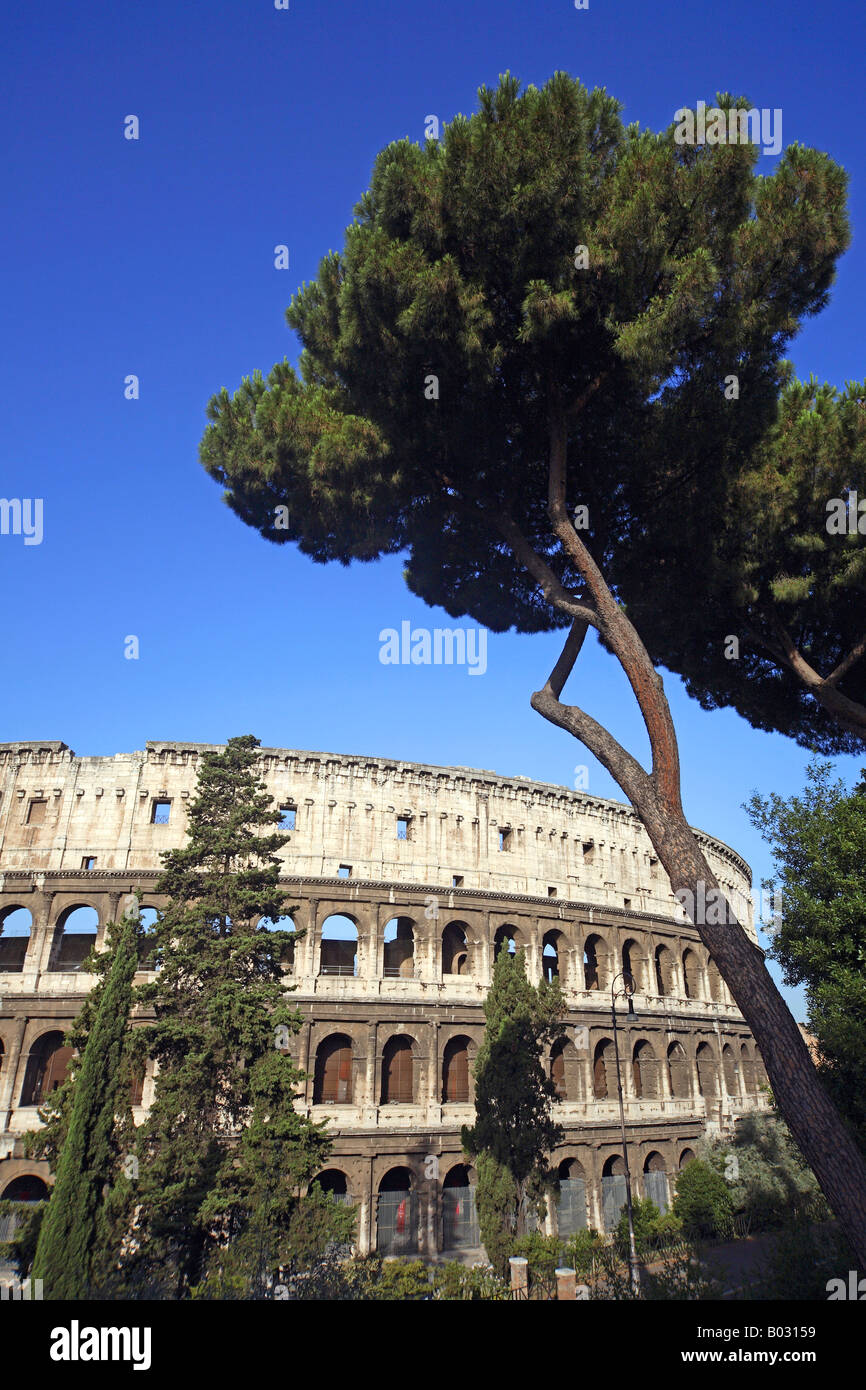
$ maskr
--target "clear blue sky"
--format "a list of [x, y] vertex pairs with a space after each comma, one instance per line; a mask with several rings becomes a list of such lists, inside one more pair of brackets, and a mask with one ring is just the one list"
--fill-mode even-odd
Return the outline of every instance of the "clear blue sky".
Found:
[[[586, 12], [566, 0], [443, 0], [430, 4], [293, 0], [287, 13], [265, 0], [61, 4], [53, 0], [6, 14], [2, 66], [5, 217], [2, 224], [3, 385], [2, 497], [44, 498], [44, 541], [26, 548], [21, 537], [0, 536], [4, 618], [0, 739], [61, 738], [82, 755], [135, 749], [151, 738], [215, 741], [251, 731], [265, 743], [476, 766], [573, 785], [575, 764], [589, 764], [591, 793], [620, 795], [580, 746], [533, 714], [527, 701], [556, 658], [556, 637], [492, 636], [484, 678], [454, 667], [386, 667], [377, 660], [382, 627], [444, 623], [404, 590], [399, 560], [350, 570], [316, 566], [287, 548], [270, 547], [231, 514], [196, 460], [209, 395], [299, 349], [282, 316], [292, 293], [341, 242], [378, 150], [393, 138], [423, 139], [425, 117], [475, 110], [477, 88], [509, 69], [524, 83], [541, 84], [558, 68], [607, 89], [625, 103], [625, 116], [660, 129], [678, 107], [728, 90], [783, 113], [783, 136], [825, 149], [850, 172], [854, 245], [843, 261], [830, 307], [804, 330], [791, 352], [798, 370], [837, 383], [866, 376], [862, 349], [864, 17], [861, 0], [800, 6], [785, 0], [685, 6], [669, 0], [592, 0]], [[801, 788], [806, 754], [781, 737], [754, 732], [733, 713], [702, 713], [670, 675], [666, 681], [681, 742], [687, 813], [747, 855], [760, 881], [770, 862], [740, 806], [754, 787], [789, 794]], [[611, 658], [588, 648], [571, 688], [633, 750], [646, 747], [634, 703]], [[124, 377], [140, 376], [140, 400], [124, 400]], [[288, 244], [290, 269], [274, 269], [273, 247]], [[140, 140], [122, 138], [128, 114], [140, 117]], [[140, 639], [140, 660], [124, 660], [124, 637]], [[861, 760], [846, 759], [839, 768], [852, 781]]]

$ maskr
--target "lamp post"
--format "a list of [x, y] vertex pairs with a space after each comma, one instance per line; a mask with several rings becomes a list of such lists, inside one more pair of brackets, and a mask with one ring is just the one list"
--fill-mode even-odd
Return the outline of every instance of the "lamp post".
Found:
[[[611, 985], [611, 1010], [614, 1041], [617, 1084], [626, 1185], [626, 1197], [629, 1243], [629, 1252], [628, 1259], [632, 1291], [636, 1297], [640, 1294], [640, 1282], [634, 1232], [631, 1184], [624, 1112], [623, 1095], [617, 1028], [616, 999], [624, 996], [628, 1002], [628, 1018], [636, 1017], [632, 996], [635, 986], [634, 976], [628, 970], [615, 977]], [[617, 991], [617, 983], [622, 979], [623, 987]]]

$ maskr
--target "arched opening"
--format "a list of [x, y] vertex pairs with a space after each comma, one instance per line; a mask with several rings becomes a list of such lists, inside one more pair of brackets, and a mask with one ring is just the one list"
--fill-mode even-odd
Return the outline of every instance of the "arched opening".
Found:
[[656, 948], [655, 955], [655, 973], [657, 992], [659, 996], [670, 996], [673, 992], [673, 964], [671, 952], [666, 946], [661, 945]]
[[657, 1099], [660, 1094], [658, 1063], [655, 1053], [650, 1043], [644, 1040], [635, 1045], [632, 1058], [632, 1069], [634, 1092], [636, 1098]]
[[313, 1181], [318, 1184], [323, 1192], [330, 1195], [334, 1201], [341, 1204], [350, 1205], [346, 1175], [340, 1169], [330, 1168], [319, 1173]]
[[754, 1062], [746, 1044], [742, 1044], [741, 1049], [741, 1065], [745, 1094], [754, 1094], [757, 1088], [756, 1083]]
[[459, 921], [452, 921], [444, 928], [442, 940], [442, 965], [443, 975], [452, 975], [467, 976], [469, 972], [469, 958], [467, 942], [467, 924]]
[[521, 945], [521, 935], [518, 929], [509, 924], [502, 924], [494, 933], [494, 963], [502, 950], [506, 949], [510, 955], [514, 955]]
[[381, 1104], [413, 1103], [414, 1098], [413, 1040], [407, 1037], [393, 1037], [386, 1043], [383, 1054], [381, 1098]]
[[460, 1036], [450, 1039], [444, 1048], [442, 1072], [442, 1104], [467, 1104], [470, 1100], [469, 1053], [469, 1041], [467, 1037]]
[[284, 972], [288, 974], [294, 973], [295, 965], [295, 939], [296, 925], [291, 915], [283, 915], [276, 919], [265, 917], [260, 919], [256, 930], [279, 934], [279, 939], [276, 944], [280, 963]]
[[138, 958], [139, 968], [143, 971], [155, 970], [157, 963], [156, 955], [157, 943], [156, 933], [158, 921], [158, 910], [151, 906], [140, 907], [139, 915], [141, 927], [141, 933], [138, 943]]
[[759, 1051], [756, 1048], [754, 1065], [755, 1075], [755, 1085], [756, 1091], [762, 1087], [769, 1087], [769, 1080], [764, 1063]]
[[542, 963], [542, 978], [550, 983], [560, 976], [559, 945], [561, 938], [561, 933], [555, 929], [546, 933], [543, 938]]
[[358, 928], [354, 919], [344, 914], [331, 914], [321, 925], [321, 953], [320, 974], [352, 977], [357, 975]]
[[682, 1171], [687, 1165], [689, 1163], [695, 1159], [695, 1152], [690, 1148], [684, 1148], [680, 1155], [679, 1164], [679, 1170]]
[[606, 974], [607, 948], [603, 938], [594, 934], [587, 938], [584, 947], [583, 967], [584, 973], [584, 987], [587, 991], [604, 989], [607, 983]]
[[585, 1177], [583, 1167], [577, 1159], [564, 1159], [558, 1167], [559, 1191], [557, 1209], [557, 1218], [558, 1232], [560, 1236], [567, 1236], [587, 1227], [587, 1210]]
[[722, 1063], [725, 1088], [728, 1096], [735, 1097], [739, 1096], [738, 1075], [738, 1067], [734, 1052], [730, 1044], [725, 1044], [722, 1053]]
[[710, 956], [707, 963], [707, 975], [709, 996], [712, 1001], [717, 1002], [722, 1002], [722, 982], [720, 973], [714, 960]]
[[23, 971], [26, 955], [30, 940], [32, 923], [32, 915], [28, 909], [18, 906], [11, 906], [0, 911], [0, 972], [17, 973]]
[[476, 1208], [474, 1187], [470, 1181], [470, 1171], [467, 1165], [459, 1164], [452, 1167], [445, 1176], [442, 1191], [443, 1230], [442, 1245], [444, 1250], [471, 1249], [480, 1246], [480, 1236]]
[[146, 1063], [143, 1061], [132, 1067], [130, 1077], [130, 1104], [132, 1108], [142, 1107], [143, 1102], [143, 1093], [146, 1070]]
[[641, 959], [639, 943], [631, 939], [624, 943], [621, 954], [623, 974], [631, 976], [634, 983], [633, 988], [635, 993], [643, 991], [645, 983], [644, 978], [643, 963]]
[[627, 1201], [627, 1191], [624, 1160], [620, 1155], [611, 1155], [603, 1165], [602, 1184], [603, 1224], [605, 1232], [613, 1231], [618, 1224], [621, 1212]]
[[671, 1096], [677, 1098], [689, 1098], [691, 1094], [691, 1088], [689, 1082], [688, 1061], [682, 1044], [678, 1042], [673, 1042], [668, 1049], [667, 1056], [669, 1083]]
[[53, 1030], [42, 1035], [31, 1044], [20, 1101], [21, 1106], [43, 1104], [49, 1096], [65, 1079], [69, 1063], [73, 1055], [73, 1048], [64, 1045], [63, 1032]]
[[[49, 1194], [48, 1187], [41, 1177], [30, 1174], [18, 1176], [9, 1183], [0, 1194], [0, 1201], [7, 1201], [19, 1203], [23, 1205], [36, 1205], [46, 1200]], [[0, 1216], [0, 1244], [11, 1241], [19, 1220], [19, 1214], [14, 1211], [5, 1216]]]
[[385, 978], [412, 978], [414, 974], [414, 923], [410, 917], [401, 916], [392, 919], [386, 924], [384, 932], [384, 960], [383, 973]]
[[334, 1034], [322, 1040], [317, 1048], [314, 1073], [313, 1104], [349, 1104], [352, 1100], [352, 1041], [346, 1034]]
[[698, 958], [693, 950], [686, 949], [682, 958], [682, 964], [685, 995], [686, 999], [698, 999], [700, 995], [700, 974]]
[[413, 1187], [411, 1171], [405, 1167], [396, 1167], [389, 1170], [382, 1179], [378, 1188], [376, 1250], [383, 1255], [399, 1255], [418, 1252], [418, 1228], [416, 1194]]
[[596, 1045], [593, 1061], [593, 1096], [598, 1099], [606, 1099], [614, 1088], [608, 1085], [608, 1066], [613, 1056], [613, 1048], [610, 1039], [603, 1039]]
[[668, 1183], [664, 1160], [660, 1153], [654, 1151], [646, 1156], [643, 1167], [643, 1180], [645, 1196], [653, 1201], [663, 1215], [668, 1210], [669, 1202], [669, 1192]]
[[567, 1054], [574, 1051], [566, 1039], [560, 1039], [554, 1044], [551, 1053], [550, 1075], [555, 1089], [557, 1101], [565, 1101], [569, 1099], [569, 1091], [568, 1084], [571, 1067], [567, 1065]]
[[718, 1095], [718, 1083], [716, 1059], [710, 1046], [705, 1042], [698, 1046], [696, 1058], [698, 1085], [701, 1096], [707, 1099], [716, 1099]]
[[81, 905], [68, 908], [62, 913], [55, 928], [52, 946], [52, 958], [48, 968], [51, 972], [71, 972], [80, 970], [85, 959], [96, 944], [99, 923], [96, 909]]

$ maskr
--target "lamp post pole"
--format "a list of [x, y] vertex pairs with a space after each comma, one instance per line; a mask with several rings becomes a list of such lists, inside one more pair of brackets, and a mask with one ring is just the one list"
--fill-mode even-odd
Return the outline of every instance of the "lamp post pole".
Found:
[[[628, 1001], [628, 1016], [634, 1018], [635, 1012], [632, 999], [635, 983], [631, 972], [626, 971], [616, 976], [611, 984], [611, 1007], [621, 1132], [626, 1181], [626, 1197], [629, 1243], [629, 1254], [628, 1258], [631, 1288], [636, 1297], [640, 1295], [641, 1289], [634, 1232], [631, 1183], [624, 1112], [623, 1093], [617, 1029], [616, 1002], [617, 997], [625, 997]], [[616, 985], [619, 980], [623, 981], [623, 989], [617, 990]]]

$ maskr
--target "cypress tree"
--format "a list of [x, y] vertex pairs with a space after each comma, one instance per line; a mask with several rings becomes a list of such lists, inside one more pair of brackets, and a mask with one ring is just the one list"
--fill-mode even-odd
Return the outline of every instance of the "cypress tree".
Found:
[[493, 982], [484, 1005], [486, 1029], [476, 1063], [476, 1120], [473, 1128], [463, 1127], [462, 1143], [475, 1162], [478, 1175], [476, 1195], [482, 1241], [492, 1265], [504, 1275], [514, 1239], [525, 1233], [533, 1203], [537, 1206], [549, 1183], [547, 1158], [564, 1133], [551, 1117], [551, 1105], [556, 1093], [552, 1080], [545, 1073], [541, 1050], [558, 1035], [565, 1004], [558, 981], [533, 987], [526, 977], [523, 951], [511, 954], [503, 948], [495, 961]]
[[33, 1266], [33, 1278], [43, 1279], [45, 1296], [51, 1299], [80, 1299], [89, 1297], [106, 1276], [113, 1216], [120, 1204], [117, 1188], [125, 1189], [120, 1172], [123, 1147], [131, 1121], [128, 1093], [129, 1067], [129, 1018], [133, 995], [133, 978], [138, 965], [137, 944], [139, 931], [137, 913], [107, 927], [109, 950], [103, 957], [91, 957], [91, 967], [104, 976], [87, 1002], [69, 1037], [80, 1049], [80, 1060], [52, 1111], [44, 1146], [56, 1154], [56, 1180], [42, 1221]]
[[[170, 898], [156, 925], [157, 979], [139, 989], [140, 1000], [155, 1012], [155, 1023], [147, 1029], [149, 1054], [159, 1062], [153, 1105], [137, 1141], [141, 1178], [133, 1264], [136, 1287], [161, 1296], [177, 1296], [229, 1268], [253, 1294], [275, 1276], [292, 1249], [291, 1232], [303, 1219], [306, 1201], [301, 1192], [322, 1166], [330, 1146], [322, 1126], [297, 1113], [294, 1105], [301, 1074], [288, 1054], [288, 1039], [301, 1028], [301, 1016], [287, 1006], [281, 963], [284, 939], [264, 924], [286, 915], [287, 901], [279, 886], [280, 862], [276, 852], [291, 838], [276, 831], [280, 815], [257, 772], [259, 740], [246, 736], [230, 739], [224, 750], [202, 757], [196, 798], [190, 807], [187, 846], [168, 852], [156, 891]], [[319, 1245], [346, 1238], [352, 1216], [332, 1203]]]

